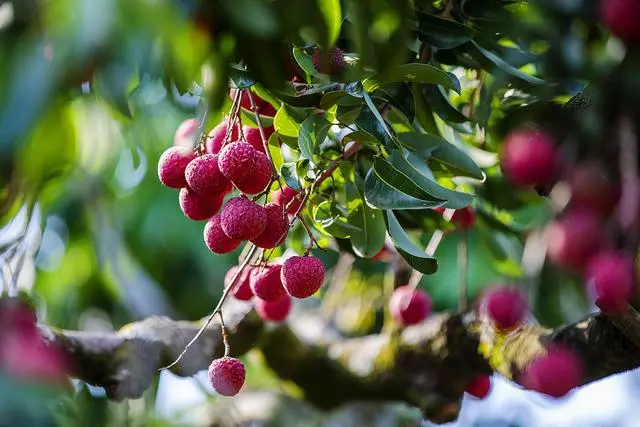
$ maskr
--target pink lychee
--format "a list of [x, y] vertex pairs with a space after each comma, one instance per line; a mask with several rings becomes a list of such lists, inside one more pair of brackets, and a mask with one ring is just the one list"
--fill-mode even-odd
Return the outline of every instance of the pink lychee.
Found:
[[[228, 130], [229, 122], [228, 118], [225, 118], [222, 122], [215, 126], [209, 133], [205, 145], [207, 153], [212, 154], [218, 154], [222, 147], [226, 134]], [[235, 123], [228, 140], [227, 143], [230, 143], [237, 140], [239, 136], [237, 126]]]
[[640, 44], [640, 27], [637, 25], [640, 20], [640, 4], [635, 0], [600, 0], [600, 12], [604, 25], [616, 36], [627, 43], [634, 44]]
[[324, 282], [325, 270], [324, 266], [318, 258], [311, 256], [294, 256], [285, 260], [281, 272], [281, 277], [282, 283], [286, 291], [293, 297], [301, 299], [309, 297], [316, 293], [320, 288]]
[[250, 241], [260, 248], [274, 248], [281, 244], [287, 234], [290, 224], [286, 214], [282, 206], [271, 203], [264, 206], [267, 217], [267, 226], [261, 234]]
[[283, 321], [287, 318], [292, 306], [292, 301], [290, 295], [285, 294], [275, 301], [266, 301], [256, 297], [255, 304], [255, 308], [256, 312], [260, 318], [267, 321], [278, 322], [278, 323]]
[[254, 173], [250, 178], [245, 181], [237, 182], [239, 181], [233, 181], [234, 185], [244, 194], [257, 194], [263, 191], [271, 181], [273, 170], [272, 164], [269, 159], [264, 153], [256, 151], [255, 154], [255, 168]]
[[481, 309], [485, 311], [494, 324], [497, 329], [505, 331], [511, 330], [515, 328], [523, 322], [527, 312], [528, 306], [527, 302], [522, 293], [518, 290], [510, 286], [498, 286], [490, 289], [486, 291], [481, 302]]
[[220, 172], [218, 165], [218, 155], [210, 154], [204, 154], [193, 159], [187, 166], [185, 173], [187, 183], [190, 189], [201, 195], [212, 195], [227, 192], [232, 183]]
[[[274, 107], [267, 101], [261, 98], [254, 93], [253, 94], [254, 102], [255, 102], [257, 110], [260, 115], [270, 116], [274, 116], [276, 112]], [[241, 107], [246, 110], [253, 111], [250, 100], [249, 95], [247, 91], [251, 89], [246, 89], [241, 96]], [[229, 97], [233, 100], [238, 89], [232, 88], [229, 93]]]
[[515, 131], [507, 135], [500, 157], [500, 164], [506, 177], [516, 185], [527, 186], [534, 186], [548, 184], [554, 177], [557, 166], [557, 151], [551, 136], [541, 131], [524, 129]]
[[490, 376], [486, 375], [480, 375], [471, 379], [466, 388], [465, 392], [478, 399], [484, 399], [489, 393], [491, 389], [491, 380]]
[[535, 359], [526, 369], [520, 382], [526, 388], [558, 398], [564, 396], [574, 388], [580, 385], [583, 379], [583, 365], [580, 359], [570, 350], [566, 348], [558, 346], [549, 347], [548, 353]]
[[[243, 132], [246, 142], [253, 146], [257, 151], [261, 152], [266, 154], [260, 132], [258, 128], [254, 128], [247, 126], [243, 126]], [[275, 130], [273, 126], [263, 128], [265, 134], [265, 138], [267, 142]]]
[[[451, 222], [455, 224], [457, 228], [461, 230], [465, 230], [469, 229], [474, 226], [475, 218], [475, 213], [472, 207], [468, 206], [461, 209], [455, 210], [451, 218]], [[446, 208], [437, 208], [433, 210], [443, 215]]]
[[337, 74], [344, 68], [345, 64], [344, 53], [340, 48], [333, 47], [327, 52], [317, 48], [314, 51], [313, 58], [314, 68], [318, 71], [325, 74]]
[[[271, 193], [271, 198], [274, 203], [281, 206], [286, 207], [299, 193], [295, 190], [285, 185], [282, 189], [279, 189]], [[295, 214], [300, 206], [302, 202], [301, 198], [295, 202], [288, 207], [287, 212], [290, 214]]]
[[241, 241], [229, 238], [224, 232], [221, 226], [220, 215], [218, 214], [212, 217], [206, 224], [203, 232], [205, 244], [213, 253], [220, 254], [228, 253], [234, 251], [241, 243]]
[[410, 286], [400, 286], [394, 290], [389, 301], [389, 309], [392, 317], [400, 326], [407, 326], [416, 324], [421, 322], [430, 315], [432, 307], [432, 300], [428, 293], [420, 289], [415, 289]]
[[603, 240], [602, 225], [598, 217], [591, 211], [582, 209], [569, 211], [564, 217], [549, 224], [544, 232], [547, 243], [547, 254], [550, 260], [559, 266], [578, 271], [584, 267], [591, 256], [597, 251]]
[[575, 167], [569, 174], [568, 181], [571, 191], [571, 196], [570, 203], [574, 207], [587, 209], [605, 215], [609, 214], [615, 207], [620, 196], [620, 189], [616, 182], [612, 179], [604, 166], [600, 163], [596, 161], [589, 161]]
[[[242, 271], [234, 285], [233, 289], [230, 292], [232, 296], [241, 301], [250, 301], [253, 297], [253, 293], [250, 287], [250, 278], [253, 268], [250, 266], [246, 266]], [[224, 279], [224, 285], [226, 289], [228, 287], [239, 268], [239, 266], [233, 266], [227, 272]]]
[[174, 136], [174, 146], [181, 146], [192, 150], [196, 145], [198, 138], [200, 135], [200, 125], [199, 120], [194, 118], [190, 118], [181, 123], [177, 129]]
[[223, 201], [222, 195], [211, 195], [203, 196], [198, 194], [187, 188], [180, 189], [179, 198], [179, 205], [184, 215], [193, 220], [207, 220], [217, 213], [221, 206]]
[[233, 239], [242, 241], [253, 239], [263, 232], [267, 224], [267, 216], [264, 208], [256, 203], [251, 201], [244, 197], [236, 197], [227, 201], [222, 210], [220, 218], [222, 228], [225, 234]]
[[214, 390], [219, 394], [223, 396], [234, 396], [240, 391], [244, 384], [246, 373], [244, 365], [241, 361], [235, 358], [225, 356], [221, 358], [213, 360], [209, 367], [208, 372], [209, 380]]
[[224, 147], [219, 154], [218, 162], [221, 173], [236, 184], [252, 179], [256, 172], [258, 166], [256, 158], [258, 153], [250, 144], [243, 142], [234, 142]]
[[631, 257], [621, 252], [613, 250], [603, 250], [592, 257], [586, 269], [587, 284], [594, 295], [597, 304], [603, 311], [613, 313], [618, 312], [623, 310], [632, 297], [635, 289], [634, 261]]
[[281, 264], [271, 264], [261, 267], [256, 267], [252, 272], [250, 282], [251, 289], [254, 295], [263, 300], [268, 301], [275, 301], [282, 297], [286, 293], [280, 277], [282, 266]]
[[179, 146], [173, 146], [166, 150], [161, 156], [158, 162], [158, 176], [162, 184], [168, 187], [178, 189], [183, 188], [187, 186], [185, 175], [185, 170], [190, 161], [194, 159], [196, 155], [191, 149]]

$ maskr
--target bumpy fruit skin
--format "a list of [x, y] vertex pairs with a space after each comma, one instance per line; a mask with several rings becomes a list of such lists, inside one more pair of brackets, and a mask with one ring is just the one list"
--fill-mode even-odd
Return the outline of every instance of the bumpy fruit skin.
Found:
[[344, 53], [340, 48], [333, 47], [328, 53], [316, 48], [313, 55], [314, 68], [318, 71], [325, 74], [336, 74], [343, 70], [345, 64]]
[[[275, 115], [276, 111], [274, 107], [267, 101], [261, 98], [254, 93], [253, 96], [256, 106], [257, 110], [260, 115], [270, 116], [271, 117]], [[251, 101], [246, 89], [241, 96], [241, 107], [247, 110], [252, 111]], [[237, 90], [238, 89], [232, 88], [229, 93], [229, 97], [234, 100]]]
[[[271, 198], [274, 203], [281, 206], [286, 207], [293, 198], [299, 194], [297, 191], [285, 185], [283, 188], [275, 191], [271, 194]], [[292, 215], [296, 213], [302, 202], [301, 200], [296, 202], [286, 210], [287, 212]]]
[[256, 297], [255, 304], [255, 310], [259, 317], [264, 320], [278, 323], [283, 322], [289, 315], [292, 305], [292, 301], [290, 296], [285, 294], [275, 301], [266, 301]]
[[481, 375], [475, 377], [469, 382], [465, 391], [472, 396], [478, 399], [483, 399], [487, 397], [491, 390], [491, 380], [490, 376], [486, 375]]
[[540, 131], [530, 130], [518, 130], [507, 135], [500, 157], [500, 163], [503, 171], [507, 178], [516, 185], [525, 186], [534, 186], [548, 184], [554, 176], [557, 168], [557, 151], [550, 136]]
[[251, 275], [250, 286], [254, 295], [265, 301], [276, 301], [285, 295], [286, 293], [280, 278], [282, 266], [281, 264], [273, 264], [263, 267], [255, 267]]
[[571, 270], [580, 271], [584, 268], [590, 257], [596, 252], [603, 242], [602, 226], [598, 217], [591, 211], [582, 209], [569, 211], [564, 217], [549, 224], [545, 231], [545, 238], [547, 242], [547, 255], [550, 260], [557, 265]]
[[546, 355], [536, 358], [528, 367], [525, 371], [523, 377], [520, 382], [526, 388], [532, 390], [557, 398], [564, 396], [574, 388], [580, 385], [583, 379], [583, 366], [581, 360], [570, 350], [559, 346], [555, 346], [549, 349]]
[[174, 146], [181, 146], [192, 150], [195, 146], [199, 135], [199, 130], [200, 124], [198, 120], [194, 118], [186, 120], [179, 125], [174, 136]]
[[293, 297], [301, 299], [309, 297], [316, 293], [320, 288], [324, 282], [325, 270], [324, 266], [318, 258], [311, 256], [294, 256], [287, 259], [282, 266], [281, 275], [282, 284], [289, 295]]
[[185, 176], [185, 170], [187, 166], [196, 156], [193, 150], [179, 146], [175, 146], [166, 150], [161, 156], [158, 162], [158, 176], [162, 184], [168, 187], [178, 189], [184, 188], [188, 185]]
[[[213, 128], [208, 135], [205, 145], [207, 153], [212, 154], [218, 154], [222, 147], [226, 133], [228, 129], [229, 121], [227, 117], [224, 120]], [[230, 143], [231, 141], [235, 141], [239, 138], [237, 126], [235, 124], [227, 143]]]
[[[475, 220], [475, 213], [473, 209], [469, 206], [465, 207], [466, 208], [456, 210], [451, 218], [451, 222], [455, 224], [459, 230], [467, 230], [473, 227]], [[433, 210], [442, 215], [444, 214], [446, 208], [437, 208]]]
[[180, 189], [179, 198], [179, 205], [185, 216], [192, 220], [198, 221], [203, 220], [207, 220], [216, 214], [222, 205], [223, 199], [223, 195], [211, 195], [203, 196], [198, 194], [187, 188]]
[[640, 27], [637, 25], [640, 20], [640, 4], [635, 0], [600, 0], [600, 8], [601, 16], [605, 26], [616, 36], [627, 43], [634, 44], [640, 44]]
[[203, 234], [204, 236], [204, 241], [206, 245], [213, 253], [220, 254], [225, 254], [234, 251], [241, 243], [241, 241], [229, 238], [224, 232], [221, 226], [220, 215], [216, 214], [210, 219], [205, 226]]
[[528, 304], [521, 292], [514, 288], [509, 286], [500, 286], [488, 290], [484, 295], [481, 305], [481, 309], [485, 311], [494, 324], [497, 329], [504, 331], [508, 331], [513, 329], [520, 325], [524, 320], [528, 308]]
[[264, 153], [255, 151], [255, 168], [253, 176], [248, 180], [240, 182], [232, 181], [238, 189], [245, 194], [257, 194], [263, 191], [271, 181], [273, 169], [272, 165], [268, 157]]
[[616, 206], [620, 196], [620, 189], [616, 182], [610, 177], [605, 167], [598, 162], [592, 161], [577, 166], [571, 171], [567, 180], [571, 190], [571, 206], [578, 208], [587, 209], [603, 215], [609, 214]]
[[625, 309], [626, 305], [632, 297], [635, 287], [634, 262], [631, 257], [618, 251], [610, 250], [604, 250], [593, 256], [588, 265], [586, 271], [587, 284], [595, 297], [596, 303], [604, 312], [613, 313], [621, 311]]
[[236, 184], [252, 179], [257, 169], [257, 152], [250, 144], [243, 142], [234, 142], [224, 147], [219, 154], [218, 159], [219, 168], [223, 175]]
[[266, 226], [267, 216], [263, 207], [251, 201], [244, 197], [236, 197], [227, 201], [221, 212], [221, 226], [225, 234], [233, 239], [242, 241], [253, 239], [262, 233]]
[[[254, 149], [258, 151], [266, 154], [260, 132], [258, 128], [254, 128], [247, 126], [243, 126], [243, 132], [246, 142], [250, 144]], [[267, 142], [275, 130], [273, 126], [268, 127], [263, 128]]]
[[[230, 293], [235, 298], [242, 301], [248, 301], [252, 299], [254, 295], [250, 287], [250, 276], [253, 268], [247, 265], [240, 274]], [[234, 276], [238, 270], [240, 266], [233, 266], [227, 272], [224, 279], [224, 285], [226, 289], [229, 286]]]
[[284, 239], [286, 237], [290, 224], [286, 214], [282, 206], [271, 203], [266, 205], [264, 207], [267, 217], [267, 225], [262, 233], [250, 241], [258, 247], [268, 249], [277, 247]]
[[246, 373], [244, 365], [239, 359], [226, 356], [221, 358], [213, 360], [208, 369], [208, 378], [214, 390], [220, 395], [229, 397], [238, 394], [244, 384]]
[[220, 172], [218, 165], [218, 155], [210, 154], [205, 154], [192, 160], [187, 166], [185, 173], [187, 183], [190, 189], [201, 195], [212, 195], [226, 192], [231, 184], [229, 180]]
[[394, 320], [403, 327], [420, 323], [430, 315], [432, 307], [432, 300], [428, 293], [420, 289], [414, 289], [409, 286], [400, 286], [393, 291], [389, 303], [389, 310]]

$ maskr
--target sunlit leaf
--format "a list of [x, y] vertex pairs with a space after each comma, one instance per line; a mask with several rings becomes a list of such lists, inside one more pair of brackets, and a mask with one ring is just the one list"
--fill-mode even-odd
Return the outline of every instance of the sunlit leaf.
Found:
[[438, 268], [438, 264], [437, 259], [428, 255], [415, 244], [411, 240], [396, 218], [392, 210], [385, 210], [385, 217], [389, 234], [396, 248], [400, 254], [407, 262], [410, 266], [424, 274], [432, 274], [436, 272]]

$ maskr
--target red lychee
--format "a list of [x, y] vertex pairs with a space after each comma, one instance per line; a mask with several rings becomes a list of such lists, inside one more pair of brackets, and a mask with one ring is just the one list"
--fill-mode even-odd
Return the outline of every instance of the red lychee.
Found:
[[257, 194], [263, 191], [271, 181], [273, 170], [272, 164], [269, 159], [264, 153], [256, 151], [255, 154], [255, 168], [253, 176], [251, 178], [241, 182], [233, 181], [234, 185], [244, 194]]
[[[276, 112], [275, 108], [267, 101], [261, 98], [254, 93], [253, 94], [254, 102], [255, 102], [257, 110], [260, 115], [270, 116], [274, 116]], [[253, 111], [250, 100], [248, 92], [251, 89], [246, 89], [241, 96], [241, 107], [246, 110]], [[232, 88], [229, 93], [229, 98], [234, 99], [238, 89]]]
[[481, 304], [481, 309], [485, 311], [494, 324], [497, 329], [505, 331], [511, 330], [515, 328], [523, 322], [528, 308], [527, 302], [523, 294], [518, 290], [509, 286], [499, 286], [488, 290], [484, 295]]
[[578, 271], [582, 269], [593, 254], [597, 251], [603, 240], [602, 227], [598, 217], [590, 211], [581, 209], [570, 211], [560, 219], [549, 224], [544, 232], [547, 243], [547, 254], [550, 260], [559, 266]]
[[224, 147], [219, 154], [218, 159], [219, 168], [223, 175], [235, 183], [240, 183], [252, 179], [257, 169], [257, 152], [250, 144], [243, 142], [234, 142]]
[[221, 358], [213, 360], [208, 370], [208, 374], [209, 380], [214, 390], [219, 394], [223, 396], [233, 396], [238, 394], [244, 384], [246, 373], [244, 365], [241, 361], [235, 358], [225, 356]]
[[173, 146], [165, 151], [161, 156], [158, 162], [158, 176], [162, 184], [168, 187], [178, 189], [183, 188], [187, 186], [185, 175], [185, 170], [190, 161], [194, 159], [196, 155], [193, 150], [179, 146]]
[[[232, 296], [241, 301], [248, 301], [252, 299], [254, 295], [250, 287], [250, 278], [253, 267], [247, 265], [242, 271], [234, 285], [233, 289], [230, 292]], [[233, 266], [227, 272], [224, 279], [224, 285], [226, 289], [228, 287], [239, 268], [239, 266]]]
[[204, 231], [204, 240], [206, 245], [213, 253], [220, 254], [228, 253], [234, 251], [241, 243], [241, 241], [232, 239], [227, 236], [222, 229], [219, 213], [210, 219], [205, 226]]
[[221, 212], [220, 219], [222, 228], [225, 234], [231, 238], [237, 240], [249, 240], [255, 238], [263, 232], [266, 226], [267, 216], [264, 208], [244, 197], [236, 197], [227, 201]]
[[317, 48], [314, 51], [313, 58], [314, 68], [318, 71], [325, 74], [336, 74], [343, 70], [345, 64], [344, 53], [340, 48], [333, 47], [327, 52]]
[[605, 215], [609, 214], [615, 207], [620, 197], [620, 188], [609, 175], [606, 169], [601, 163], [594, 161], [590, 161], [577, 166], [569, 174], [568, 181], [571, 191], [571, 205], [575, 207], [588, 209], [599, 213]]
[[200, 135], [200, 125], [199, 120], [192, 118], [186, 120], [179, 125], [174, 136], [174, 146], [181, 146], [192, 150], [196, 145], [198, 138]]
[[256, 312], [260, 318], [267, 321], [278, 322], [278, 323], [283, 321], [287, 318], [292, 306], [292, 301], [290, 295], [285, 294], [275, 301], [266, 301], [256, 297], [255, 304], [255, 308]]
[[187, 166], [185, 173], [187, 183], [190, 189], [201, 195], [213, 195], [227, 192], [231, 186], [231, 182], [220, 172], [218, 165], [218, 155], [210, 154], [205, 154], [192, 160]]
[[[213, 128], [208, 135], [205, 145], [207, 153], [211, 154], [215, 154], [219, 153], [222, 147], [228, 129], [229, 121], [227, 117], [224, 120]], [[230, 143], [237, 140], [239, 136], [237, 126], [235, 123], [227, 143]]]
[[[250, 144], [256, 150], [266, 154], [260, 132], [258, 128], [254, 128], [247, 126], [243, 126], [243, 132], [246, 142]], [[275, 130], [273, 126], [263, 128], [265, 134], [265, 138], [267, 142]]]
[[286, 214], [282, 206], [271, 203], [264, 206], [267, 217], [267, 225], [262, 233], [251, 241], [252, 243], [261, 248], [275, 248], [283, 241], [287, 234], [290, 224]]
[[387, 261], [391, 259], [392, 258], [392, 254], [386, 246], [384, 246], [378, 253], [371, 258], [372, 260], [377, 261]]
[[293, 297], [301, 299], [309, 297], [316, 293], [320, 288], [324, 282], [325, 270], [324, 266], [318, 258], [311, 256], [294, 256], [287, 259], [282, 266], [281, 275], [282, 284], [287, 292]]
[[198, 194], [187, 188], [180, 189], [179, 198], [179, 205], [184, 215], [193, 220], [207, 220], [217, 213], [221, 206], [223, 201], [223, 195], [211, 195], [203, 196]]
[[500, 157], [500, 165], [506, 177], [516, 185], [525, 186], [534, 186], [548, 184], [554, 177], [557, 166], [557, 151], [550, 135], [540, 131], [524, 129], [515, 131], [507, 135]]
[[634, 44], [640, 44], [640, 28], [637, 23], [640, 22], [640, 5], [637, 0], [600, 0], [600, 12], [604, 25], [616, 36], [627, 43]]
[[409, 286], [400, 286], [394, 290], [389, 301], [389, 310], [394, 320], [401, 326], [407, 326], [416, 324], [421, 322], [430, 315], [432, 307], [432, 300], [428, 293], [420, 289], [414, 289]]
[[[475, 213], [473, 209], [469, 206], [461, 209], [455, 210], [451, 218], [451, 222], [455, 224], [459, 230], [466, 230], [472, 227], [475, 221]], [[437, 208], [433, 209], [440, 214], [443, 215], [445, 211], [445, 208]]]
[[583, 366], [581, 361], [571, 350], [558, 346], [549, 347], [547, 354], [537, 358], [527, 367], [522, 378], [521, 383], [526, 388], [558, 398], [564, 396], [574, 388], [580, 385], [583, 379]]
[[490, 376], [486, 375], [480, 375], [473, 378], [468, 384], [465, 392], [476, 398], [480, 399], [484, 399], [489, 393], [491, 389], [491, 380]]
[[632, 297], [635, 289], [634, 260], [630, 256], [618, 251], [612, 250], [603, 250], [592, 257], [586, 269], [587, 284], [592, 292], [596, 300], [596, 304], [605, 312], [613, 313], [621, 311], [625, 309], [626, 305]]
[[276, 301], [284, 295], [286, 294], [282, 284], [280, 274], [281, 274], [282, 264], [271, 264], [263, 267], [255, 267], [251, 275], [250, 286], [254, 295], [263, 300], [268, 301]]
[[[299, 193], [295, 190], [285, 185], [282, 189], [279, 189], [271, 193], [271, 198], [274, 203], [281, 206], [286, 207]], [[302, 202], [302, 200], [298, 200], [292, 204], [286, 211], [290, 214], [295, 214]]]

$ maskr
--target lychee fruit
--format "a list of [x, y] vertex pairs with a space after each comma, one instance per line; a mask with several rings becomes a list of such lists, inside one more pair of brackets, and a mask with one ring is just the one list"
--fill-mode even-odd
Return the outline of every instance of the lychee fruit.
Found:
[[484, 399], [489, 393], [491, 389], [491, 380], [490, 376], [486, 375], [479, 375], [470, 380], [467, 386], [465, 392], [478, 399]]
[[[257, 111], [260, 115], [269, 116], [271, 117], [275, 115], [276, 111], [274, 107], [267, 101], [261, 98], [254, 93], [253, 94], [254, 102], [255, 102]], [[250, 98], [248, 92], [251, 89], [245, 89], [241, 96], [241, 107], [246, 110], [253, 111]], [[236, 95], [238, 89], [232, 88], [229, 93], [229, 98], [234, 99]]]
[[210, 195], [223, 193], [228, 191], [231, 183], [220, 171], [218, 165], [218, 155], [212, 154], [205, 154], [195, 158], [186, 166], [185, 175], [187, 183], [190, 189], [201, 195]]
[[610, 175], [602, 164], [596, 161], [590, 161], [575, 167], [569, 174], [568, 181], [571, 191], [571, 197], [570, 202], [573, 207], [588, 209], [603, 215], [609, 214], [615, 207], [620, 197], [620, 188]]
[[371, 258], [372, 260], [377, 261], [387, 261], [391, 259], [392, 258], [392, 254], [386, 246], [384, 246], [378, 253]]
[[316, 293], [320, 288], [324, 282], [325, 270], [324, 266], [318, 258], [311, 256], [294, 256], [285, 260], [282, 267], [281, 274], [282, 283], [286, 291], [293, 297], [301, 299], [309, 297]]
[[[209, 133], [205, 145], [207, 153], [212, 154], [218, 154], [222, 148], [223, 143], [225, 137], [228, 130], [229, 122], [228, 118], [225, 118], [222, 122], [215, 126]], [[237, 125], [236, 127], [235, 123], [227, 143], [231, 143], [232, 141], [236, 141], [239, 137]]]
[[515, 131], [507, 135], [500, 156], [500, 164], [504, 174], [514, 184], [522, 186], [535, 186], [547, 184], [553, 179], [556, 171], [558, 158], [557, 151], [551, 136], [541, 131], [524, 129]]
[[392, 317], [400, 326], [407, 326], [416, 324], [421, 322], [431, 314], [432, 304], [432, 300], [428, 293], [420, 289], [415, 289], [410, 286], [399, 286], [394, 290], [389, 301], [389, 309]]
[[221, 226], [225, 234], [232, 239], [243, 241], [253, 239], [263, 232], [267, 223], [267, 216], [264, 208], [256, 203], [251, 201], [244, 197], [236, 197], [227, 201], [221, 212], [220, 218]]
[[272, 164], [268, 157], [262, 152], [255, 151], [255, 160], [256, 168], [252, 177], [244, 181], [233, 181], [234, 185], [244, 194], [257, 194], [263, 191], [271, 181], [273, 170]]
[[[451, 222], [456, 225], [458, 229], [462, 230], [466, 230], [471, 228], [474, 224], [475, 220], [475, 213], [473, 209], [469, 206], [461, 209], [455, 210], [451, 218]], [[437, 208], [433, 210], [442, 215], [444, 214], [446, 208]]]
[[275, 301], [282, 297], [286, 293], [281, 280], [281, 274], [282, 264], [271, 264], [266, 266], [254, 268], [251, 275], [250, 284], [253, 294], [259, 298], [266, 301]]
[[[248, 143], [258, 151], [266, 154], [259, 128], [254, 128], [247, 126], [243, 126], [243, 132], [246, 142]], [[275, 130], [273, 126], [263, 128], [265, 134], [265, 138], [267, 142]]]
[[600, 0], [600, 12], [604, 25], [617, 37], [627, 43], [634, 44], [640, 44], [640, 29], [637, 24], [640, 22], [640, 4], [635, 0]]
[[267, 226], [261, 234], [250, 241], [258, 247], [268, 249], [277, 247], [286, 238], [290, 223], [287, 216], [282, 206], [271, 203], [264, 206], [267, 217]]
[[576, 387], [580, 385], [583, 379], [583, 366], [581, 360], [569, 349], [555, 345], [549, 348], [546, 354], [537, 358], [527, 367], [522, 378], [521, 383], [525, 388], [558, 398], [564, 396]]
[[280, 322], [284, 321], [289, 314], [292, 306], [292, 301], [290, 295], [285, 294], [275, 301], [266, 301], [256, 297], [255, 304], [255, 310], [259, 317], [265, 321]]
[[[253, 267], [247, 265], [242, 271], [234, 285], [233, 289], [230, 292], [232, 296], [241, 301], [250, 301], [254, 296], [250, 286], [250, 278]], [[224, 285], [226, 289], [229, 286], [234, 276], [238, 270], [240, 266], [233, 266], [227, 272], [224, 279]]]
[[192, 150], [196, 145], [197, 142], [200, 135], [200, 121], [194, 118], [190, 118], [181, 123], [177, 129], [174, 136], [174, 146], [181, 146]]
[[242, 241], [229, 238], [222, 229], [221, 224], [220, 215], [216, 214], [210, 219], [205, 226], [203, 234], [204, 234], [204, 240], [207, 247], [214, 253], [219, 254], [223, 254], [231, 252], [238, 248]]
[[220, 395], [229, 397], [238, 394], [244, 384], [246, 373], [244, 365], [241, 361], [235, 358], [224, 356], [225, 357], [213, 360], [208, 369], [208, 376], [210, 383], [215, 391]]
[[507, 331], [514, 329], [523, 322], [527, 312], [528, 306], [527, 302], [523, 294], [518, 290], [509, 286], [501, 286], [490, 289], [485, 293], [481, 302], [481, 309], [485, 311], [498, 330]]
[[587, 266], [586, 271], [587, 285], [595, 298], [596, 303], [604, 312], [613, 313], [624, 310], [633, 295], [635, 286], [634, 261], [632, 257], [621, 252], [613, 250], [603, 250], [592, 257]]
[[295, 214], [301, 205], [303, 200], [297, 200], [292, 204], [288, 207], [289, 204], [299, 193], [295, 190], [285, 185], [283, 188], [275, 191], [271, 194], [271, 198], [272, 202], [276, 204], [284, 207], [288, 206], [287, 211], [291, 215]]
[[225, 146], [220, 152], [218, 158], [218, 162], [219, 168], [223, 175], [236, 184], [252, 179], [258, 166], [257, 155], [258, 152], [249, 144], [244, 142], [234, 142]]
[[209, 219], [217, 213], [221, 206], [223, 201], [223, 196], [219, 194], [202, 196], [187, 188], [180, 189], [179, 198], [179, 205], [184, 215], [191, 219], [196, 221]]
[[344, 68], [345, 64], [344, 53], [340, 48], [333, 47], [327, 52], [317, 48], [314, 51], [313, 58], [314, 68], [319, 72], [330, 75], [339, 73]]
[[162, 184], [168, 187], [178, 189], [186, 187], [187, 183], [185, 176], [185, 170], [187, 166], [196, 156], [196, 155], [192, 149], [179, 146], [173, 146], [166, 150], [159, 159], [158, 164], [158, 176]]
[[561, 218], [549, 224], [544, 232], [547, 243], [547, 256], [554, 263], [561, 267], [578, 271], [582, 269], [590, 258], [598, 249], [603, 241], [602, 226], [597, 216], [590, 211], [582, 209], [570, 211]]

